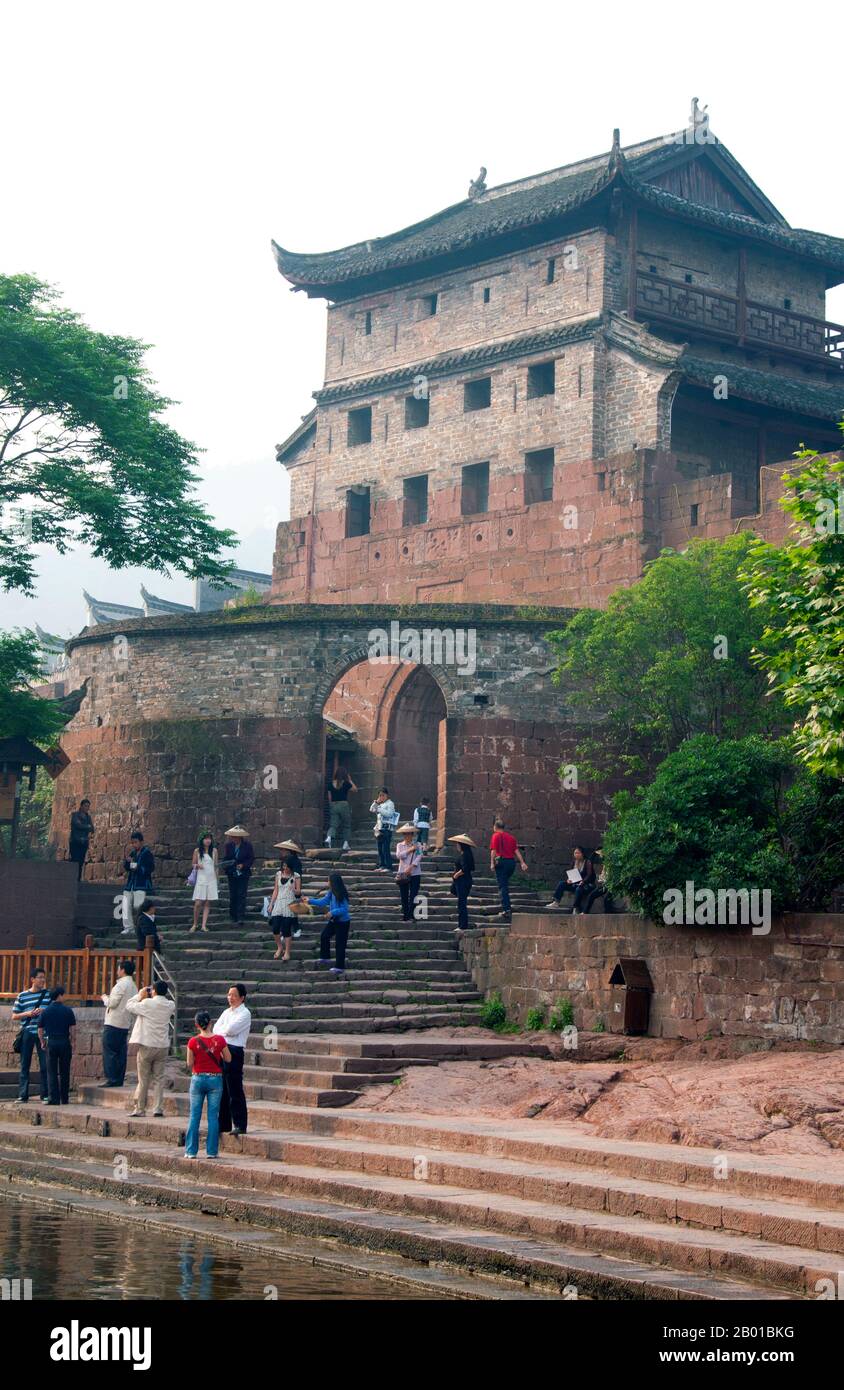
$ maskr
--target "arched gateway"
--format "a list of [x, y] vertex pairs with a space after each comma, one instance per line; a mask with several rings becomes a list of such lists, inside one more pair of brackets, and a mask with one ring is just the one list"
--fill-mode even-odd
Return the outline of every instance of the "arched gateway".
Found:
[[381, 762], [381, 774], [398, 780], [403, 813], [423, 791], [439, 798], [438, 812], [448, 834], [463, 828], [484, 843], [495, 813], [505, 814], [538, 861], [556, 862], [572, 837], [600, 833], [605, 803], [585, 789], [564, 791], [556, 773], [561, 763], [575, 761], [577, 728], [553, 679], [554, 656], [546, 637], [568, 618], [568, 610], [461, 605], [425, 606], [258, 605], [208, 614], [145, 619], [88, 630], [69, 644], [70, 680], [88, 693], [61, 741], [71, 761], [56, 786], [54, 830], [59, 838], [81, 796], [91, 797], [97, 829], [90, 874], [105, 880], [117, 879], [128, 833], [138, 825], [155, 848], [161, 880], [184, 873], [198, 829], [208, 826], [218, 835], [236, 819], [246, 824], [259, 855], [272, 853], [272, 843], [290, 833], [309, 846], [322, 841], [327, 718], [355, 728], [338, 716], [339, 688], [380, 689], [370, 743]]

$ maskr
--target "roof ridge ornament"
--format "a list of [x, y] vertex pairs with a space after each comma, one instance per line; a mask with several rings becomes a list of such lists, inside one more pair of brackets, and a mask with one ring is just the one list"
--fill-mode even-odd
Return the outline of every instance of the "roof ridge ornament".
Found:
[[479, 197], [487, 191], [486, 178], [487, 170], [485, 166], [481, 166], [478, 177], [471, 182], [469, 188], [467, 197], [471, 200]]
[[621, 147], [619, 127], [613, 130], [613, 139], [608, 164], [608, 172], [611, 176], [625, 167], [627, 162]]
[[691, 145], [718, 144], [717, 137], [711, 132], [709, 124], [708, 104], [700, 107], [698, 97], [692, 97], [688, 124], [683, 130], [664, 136], [662, 141], [667, 144]]

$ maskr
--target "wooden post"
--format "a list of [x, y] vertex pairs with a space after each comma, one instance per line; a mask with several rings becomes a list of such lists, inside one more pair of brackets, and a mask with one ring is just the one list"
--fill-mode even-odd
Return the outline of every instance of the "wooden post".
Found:
[[34, 962], [35, 948], [35, 936], [31, 934], [26, 937], [25, 951], [23, 959], [23, 976], [20, 987], [22, 989], [26, 988], [29, 984], [32, 967]]
[[151, 937], [147, 937], [144, 955], [144, 964], [145, 968], [144, 979], [144, 985], [150, 985], [153, 981], [153, 946]]
[[90, 1000], [93, 996], [93, 980], [92, 976], [94, 964], [92, 950], [94, 939], [91, 934], [87, 934], [84, 939], [84, 952], [82, 977], [83, 985], [83, 1000]]

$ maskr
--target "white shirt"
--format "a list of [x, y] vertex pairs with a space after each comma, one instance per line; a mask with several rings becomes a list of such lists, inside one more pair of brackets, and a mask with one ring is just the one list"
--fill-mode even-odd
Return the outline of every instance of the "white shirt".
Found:
[[134, 998], [137, 992], [136, 982], [132, 976], [126, 975], [120, 977], [108, 995], [103, 997], [106, 1001], [106, 1012], [104, 1022], [107, 1026], [128, 1030], [132, 1024], [133, 1020], [127, 1006], [128, 1000]]
[[129, 1012], [137, 1016], [129, 1042], [143, 1046], [155, 1048], [169, 1048], [170, 1040], [169, 1025], [175, 1009], [174, 1001], [161, 995], [155, 995], [143, 999], [133, 998], [128, 1001], [126, 1007]]
[[248, 1039], [251, 1029], [251, 1013], [244, 1003], [232, 1008], [228, 1008], [220, 1016], [214, 1025], [213, 1032], [224, 1037], [227, 1045], [243, 1048], [247, 1045]]
[[398, 818], [395, 806], [391, 799], [388, 799], [383, 802], [374, 801], [369, 810], [377, 815], [377, 819], [376, 824], [378, 829], [384, 829], [393, 828], [397, 822]]

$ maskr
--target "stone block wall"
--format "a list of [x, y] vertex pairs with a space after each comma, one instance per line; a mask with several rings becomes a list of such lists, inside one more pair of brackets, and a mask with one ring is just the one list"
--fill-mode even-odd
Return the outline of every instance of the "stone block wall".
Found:
[[[82, 1082], [103, 1080], [101, 1042], [104, 1011], [103, 1007], [81, 1006], [73, 1004], [73, 1008], [77, 1021], [74, 1049], [71, 1067], [71, 1087]], [[13, 1018], [10, 1004], [2, 1003], [0, 1007], [0, 1070], [19, 1072], [19, 1055], [12, 1052], [13, 1043], [19, 1029]], [[30, 1096], [38, 1097], [39, 1073], [37, 1058], [33, 1053], [30, 1075]], [[130, 1048], [129, 1067], [133, 1069], [135, 1048]]]
[[610, 973], [621, 956], [645, 960], [653, 982], [649, 1032], [651, 1036], [692, 1040], [712, 1036], [810, 1040], [844, 1045], [844, 914], [792, 914], [773, 922], [768, 936], [753, 936], [750, 927], [661, 927], [632, 914], [590, 914], [582, 916], [537, 913], [515, 915], [511, 927], [476, 930], [464, 935], [460, 946], [479, 989], [499, 991], [511, 1017], [523, 1021], [528, 1008], [570, 998], [577, 1028], [592, 1030], [600, 1020], [610, 1027]]
[[56, 949], [72, 948], [76, 944], [72, 925], [77, 897], [77, 865], [73, 863], [17, 859], [0, 859], [0, 949], [15, 949], [21, 947], [29, 935], [35, 936], [40, 947]]

